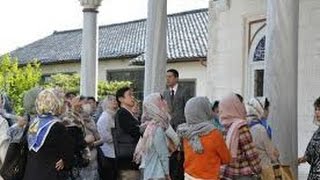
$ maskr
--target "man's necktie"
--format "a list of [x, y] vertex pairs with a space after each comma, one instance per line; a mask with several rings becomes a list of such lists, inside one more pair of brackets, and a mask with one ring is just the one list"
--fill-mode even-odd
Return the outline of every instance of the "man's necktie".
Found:
[[170, 95], [171, 99], [171, 105], [173, 105], [174, 97], [174, 90], [171, 90], [171, 97]]

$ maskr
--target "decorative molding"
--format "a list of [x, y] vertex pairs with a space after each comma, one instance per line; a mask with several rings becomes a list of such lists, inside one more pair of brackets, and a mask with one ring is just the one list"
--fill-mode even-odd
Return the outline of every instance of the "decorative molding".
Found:
[[[263, 18], [261, 19], [254, 20], [249, 22], [248, 27], [249, 28], [248, 31], [248, 41], [247, 39], [248, 47], [248, 53], [249, 53], [252, 43], [256, 36], [260, 31], [266, 27], [266, 23], [263, 22], [266, 22], [266, 18]], [[264, 23], [254, 34], [252, 38], [251, 39], [252, 33], [252, 27], [254, 24], [258, 24], [259, 23]]]
[[97, 9], [101, 4], [102, 0], [79, 0], [81, 5], [81, 7], [82, 5], [84, 9]]

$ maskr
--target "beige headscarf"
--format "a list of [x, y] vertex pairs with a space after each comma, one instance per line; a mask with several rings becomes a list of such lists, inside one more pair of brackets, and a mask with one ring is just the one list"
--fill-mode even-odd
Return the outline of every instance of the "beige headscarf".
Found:
[[226, 139], [226, 143], [230, 151], [233, 158], [237, 157], [238, 146], [239, 140], [239, 128], [247, 124], [246, 119], [246, 110], [244, 105], [239, 99], [236, 94], [232, 93], [222, 99], [219, 105], [221, 115], [220, 116], [222, 124], [228, 129]]
[[252, 98], [247, 104], [246, 108], [247, 110], [247, 117], [248, 121], [254, 120], [257, 119], [261, 119], [263, 117], [264, 113], [264, 108], [262, 104], [257, 98]]

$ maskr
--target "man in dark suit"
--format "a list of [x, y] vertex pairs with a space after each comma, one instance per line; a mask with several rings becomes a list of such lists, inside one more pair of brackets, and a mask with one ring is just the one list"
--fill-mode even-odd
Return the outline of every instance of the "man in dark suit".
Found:
[[[168, 89], [164, 91], [163, 95], [168, 104], [169, 110], [171, 117], [172, 118], [170, 122], [174, 130], [176, 130], [178, 126], [179, 125], [186, 122], [184, 114], [184, 110], [186, 102], [192, 97], [188, 88], [184, 87], [178, 83], [179, 78], [179, 74], [177, 70], [173, 69], [169, 69], [167, 72], [166, 77]], [[182, 151], [175, 151], [170, 158], [170, 175], [173, 180], [183, 180], [184, 178], [183, 161], [184, 163], [184, 155]]]

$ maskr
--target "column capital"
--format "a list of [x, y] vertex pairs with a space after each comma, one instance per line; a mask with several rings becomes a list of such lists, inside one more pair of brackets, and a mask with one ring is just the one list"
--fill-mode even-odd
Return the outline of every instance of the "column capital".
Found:
[[83, 5], [84, 10], [87, 9], [91, 9], [95, 10], [101, 5], [101, 1], [103, 0], [79, 0], [81, 5], [82, 7]]

